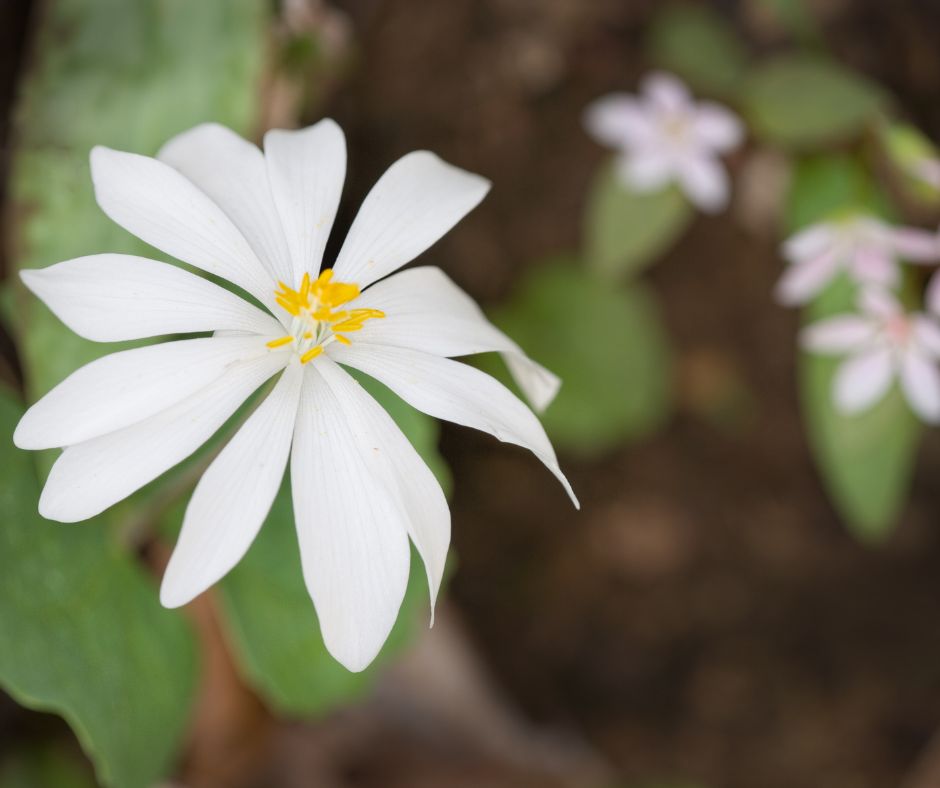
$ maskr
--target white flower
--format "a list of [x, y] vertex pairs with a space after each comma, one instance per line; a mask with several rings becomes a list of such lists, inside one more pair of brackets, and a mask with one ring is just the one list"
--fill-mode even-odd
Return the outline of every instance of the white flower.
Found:
[[881, 289], [864, 289], [859, 296], [860, 314], [841, 314], [810, 325], [801, 332], [801, 345], [811, 352], [849, 356], [837, 369], [833, 382], [833, 398], [838, 410], [847, 415], [861, 412], [872, 406], [886, 394], [895, 378], [899, 379], [902, 391], [914, 412], [927, 422], [940, 422], [940, 372], [936, 366], [940, 355], [940, 327], [933, 317], [923, 313], [907, 313], [893, 295]]
[[587, 107], [584, 119], [585, 127], [597, 141], [620, 151], [616, 167], [626, 187], [638, 192], [657, 190], [676, 181], [692, 202], [705, 212], [718, 212], [727, 205], [730, 192], [727, 174], [718, 156], [738, 146], [743, 138], [743, 128], [738, 118], [726, 108], [712, 102], [695, 102], [682, 82], [672, 75], [656, 72], [645, 77], [641, 84], [642, 95], [638, 97], [623, 93], [616, 93], [600, 98]]
[[776, 299], [784, 305], [796, 305], [808, 302], [821, 292], [840, 271], [845, 271], [853, 281], [861, 285], [894, 288], [899, 280], [899, 259], [915, 262], [932, 262], [940, 259], [940, 241], [935, 233], [912, 227], [895, 227], [869, 215], [854, 215], [841, 219], [814, 224], [796, 233], [783, 243], [782, 254], [790, 264], [777, 284]]
[[329, 652], [352, 671], [370, 664], [396, 619], [409, 572], [409, 536], [426, 564], [433, 608], [450, 540], [450, 512], [434, 476], [382, 407], [340, 365], [363, 370], [426, 414], [482, 430], [535, 452], [576, 501], [534, 413], [495, 379], [450, 357], [489, 351], [501, 352], [520, 385], [538, 409], [549, 404], [559, 381], [486, 320], [479, 308], [437, 268], [421, 267], [388, 276], [426, 250], [483, 199], [490, 182], [445, 163], [429, 152], [409, 153], [390, 167], [366, 198], [332, 267], [317, 275], [340, 198], [347, 163], [344, 136], [328, 119], [302, 131], [268, 131], [264, 153], [226, 128], [208, 123], [170, 140], [157, 159], [98, 147], [91, 152], [92, 177], [99, 206], [119, 225], [165, 253], [237, 285], [263, 308], [177, 266], [126, 255], [98, 254], [23, 273], [24, 282], [67, 326], [88, 339], [107, 342], [192, 332], [216, 333], [114, 353], [78, 369], [27, 411], [14, 434], [15, 444], [26, 449], [63, 448], [39, 499], [42, 515], [68, 523], [92, 517], [162, 474], [207, 441], [260, 385], [279, 373], [276, 384], [208, 468], [195, 489], [161, 587], [161, 600], [168, 608], [185, 604], [225, 575], [247, 551], [269, 510], [290, 459], [293, 503], [305, 578]]

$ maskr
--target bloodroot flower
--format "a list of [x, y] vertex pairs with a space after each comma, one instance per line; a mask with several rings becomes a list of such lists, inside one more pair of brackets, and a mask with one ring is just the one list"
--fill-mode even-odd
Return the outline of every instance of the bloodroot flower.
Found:
[[923, 313], [907, 313], [895, 297], [886, 291], [877, 289], [864, 289], [859, 296], [860, 314], [842, 314], [815, 323], [802, 330], [801, 345], [811, 352], [849, 356], [838, 368], [833, 380], [833, 398], [838, 410], [847, 415], [862, 412], [875, 404], [888, 392], [895, 378], [899, 379], [902, 391], [913, 411], [926, 422], [940, 423], [940, 372], [936, 366], [940, 356], [940, 327], [934, 318]]
[[911, 262], [932, 262], [940, 260], [940, 243], [936, 234], [918, 228], [895, 227], [869, 215], [855, 215], [842, 219], [814, 224], [796, 233], [783, 244], [782, 253], [790, 265], [777, 284], [776, 299], [784, 305], [799, 305], [809, 301], [819, 294], [840, 271], [844, 271], [858, 284], [892, 289], [899, 283], [899, 259]]
[[398, 614], [409, 572], [409, 537], [425, 563], [433, 608], [450, 540], [449, 505], [432, 473], [383, 408], [342, 367], [352, 367], [372, 376], [426, 414], [485, 431], [531, 450], [555, 475], [578, 505], [534, 413], [495, 379], [450, 357], [498, 350], [535, 408], [545, 408], [560, 383], [485, 319], [478, 307], [437, 268], [421, 267], [388, 276], [426, 250], [481, 201], [491, 185], [484, 179], [449, 165], [427, 151], [408, 154], [391, 166], [367, 196], [332, 267], [319, 270], [345, 177], [345, 138], [337, 125], [328, 119], [302, 131], [268, 131], [264, 153], [226, 128], [209, 123], [170, 140], [156, 159], [99, 147], [91, 152], [91, 169], [98, 204], [113, 221], [163, 252], [233, 284], [246, 299], [182, 268], [134, 256], [101, 253], [22, 273], [23, 281], [73, 331], [93, 341], [110, 342], [193, 332], [215, 333], [113, 353], [78, 369], [28, 410], [13, 435], [17, 446], [28, 449], [65, 448], [49, 475], [38, 505], [43, 516], [68, 523], [89, 518], [129, 495], [187, 457], [215, 433], [262, 383], [278, 375], [276, 383], [206, 470], [193, 494], [161, 588], [161, 601], [168, 607], [182, 606], [224, 576], [244, 556], [270, 509], [290, 459], [293, 503], [304, 574], [328, 650], [349, 670], [362, 670], [375, 658]]
[[641, 85], [642, 95], [637, 97], [624, 93], [615, 93], [601, 98], [589, 105], [584, 116], [585, 127], [597, 141], [621, 152], [616, 165], [624, 186], [633, 191], [642, 192], [657, 190], [675, 181], [692, 203], [705, 212], [718, 212], [727, 205], [729, 194], [728, 177], [719, 157], [738, 146], [743, 138], [743, 127], [737, 117], [726, 108], [711, 102], [695, 102], [682, 82], [672, 75], [656, 72], [646, 76]]

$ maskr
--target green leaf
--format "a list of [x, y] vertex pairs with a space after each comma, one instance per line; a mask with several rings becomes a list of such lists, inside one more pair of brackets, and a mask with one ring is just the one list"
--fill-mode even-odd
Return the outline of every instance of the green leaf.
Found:
[[747, 54], [734, 30], [713, 10], [707, 6], [683, 4], [665, 7], [654, 19], [651, 25], [647, 47], [650, 59], [658, 66], [676, 73], [694, 88], [713, 95], [725, 97], [734, 95], [747, 68]]
[[98, 521], [68, 526], [43, 520], [36, 512], [39, 486], [31, 456], [14, 448], [11, 435], [23, 409], [7, 395], [0, 395], [0, 450], [4, 471], [0, 476], [0, 510], [5, 514], [0, 536], [0, 627], [5, 641], [0, 653], [0, 683], [21, 705], [62, 715], [68, 722], [94, 762], [102, 783], [128, 788], [149, 786], [168, 772], [184, 730], [195, 679], [195, 661], [192, 637], [182, 618], [160, 608], [153, 582]]
[[[350, 673], [328, 654], [320, 635], [313, 606], [304, 583], [294, 525], [289, 482], [285, 482], [255, 543], [239, 564], [219, 585], [224, 618], [237, 659], [248, 681], [275, 710], [290, 715], [318, 715], [359, 696], [370, 687], [383, 660], [400, 649], [410, 640], [416, 626], [424, 625], [429, 611], [428, 587], [424, 565], [413, 550], [408, 588], [398, 620], [378, 660], [363, 673]], [[354, 377], [384, 406], [434, 472], [446, 492], [452, 484], [448, 468], [437, 451], [438, 423], [412, 408], [383, 385], [357, 372]]]
[[[922, 428], [896, 385], [889, 394], [870, 410], [854, 416], [841, 415], [835, 408], [832, 397], [832, 378], [842, 359], [801, 352], [799, 368], [801, 395], [805, 423], [814, 457], [832, 503], [854, 535], [863, 541], [875, 541], [889, 534], [906, 499]], [[854, 311], [854, 291], [845, 278], [832, 286], [805, 310], [805, 320], [810, 323], [841, 312]]]
[[[560, 376], [563, 382], [558, 396], [542, 415], [543, 424], [557, 448], [584, 456], [596, 456], [626, 442], [646, 436], [662, 425], [671, 408], [671, 353], [653, 297], [639, 283], [626, 288], [614, 288], [590, 275], [575, 260], [558, 260], [531, 271], [514, 300], [493, 314], [494, 322], [521, 345], [530, 356]], [[491, 357], [480, 363], [486, 370], [508, 381], [504, 370]]]
[[628, 189], [618, 177], [613, 163], [609, 163], [597, 174], [589, 196], [585, 224], [587, 264], [592, 270], [609, 279], [623, 279], [634, 275], [653, 262], [683, 233], [694, 214], [689, 204], [676, 187], [671, 186], [656, 192], [636, 193]]
[[828, 146], [858, 136], [881, 108], [885, 98], [880, 89], [868, 80], [847, 70], [833, 61], [805, 55], [784, 55], [771, 60], [753, 70], [743, 86], [742, 98], [744, 110], [755, 134], [770, 143], [794, 150], [807, 150]]
[[[257, 111], [257, 86], [262, 70], [270, 10], [267, 3], [218, 0], [137, 0], [58, 0], [43, 11], [32, 61], [35, 66], [24, 82], [17, 117], [10, 197], [18, 214], [15, 263], [18, 268], [42, 267], [78, 256], [106, 251], [163, 257], [113, 223], [96, 206], [89, 172], [88, 155], [93, 145], [100, 144], [151, 155], [171, 136], [203, 121], [215, 120], [243, 132], [249, 129]], [[123, 346], [91, 343], [74, 335], [20, 287], [17, 332], [30, 400], [39, 397], [80, 365]]]
[[890, 219], [895, 211], [887, 197], [879, 188], [869, 173], [857, 159], [845, 154], [828, 154], [802, 159], [795, 169], [788, 195], [784, 218], [787, 232], [792, 233], [804, 227], [817, 222], [857, 213], [868, 213]]

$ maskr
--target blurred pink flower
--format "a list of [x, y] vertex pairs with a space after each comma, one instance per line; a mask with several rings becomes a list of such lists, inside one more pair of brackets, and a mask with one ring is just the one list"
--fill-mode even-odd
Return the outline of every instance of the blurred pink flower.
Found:
[[614, 93], [600, 98], [587, 107], [584, 117], [585, 127], [596, 140], [619, 151], [617, 169], [626, 187], [639, 192], [657, 190], [675, 181], [691, 201], [704, 212], [718, 212], [727, 205], [730, 188], [727, 174], [718, 156], [738, 146], [744, 137], [743, 125], [731, 111], [713, 102], [695, 102], [684, 84], [672, 75], [656, 71], [643, 79], [639, 97], [624, 93]]
[[796, 233], [783, 244], [782, 254], [790, 264], [776, 286], [776, 300], [785, 305], [804, 304], [817, 296], [837, 274], [844, 270], [856, 283], [886, 288], [895, 288], [899, 279], [898, 259], [914, 262], [935, 262], [940, 260], [940, 240], [935, 233], [916, 228], [894, 227], [872, 216], [860, 215], [844, 219], [814, 224]]
[[895, 378], [899, 379], [901, 389], [911, 408], [925, 422], [940, 423], [940, 370], [936, 367], [940, 354], [940, 326], [931, 314], [906, 312], [895, 296], [880, 288], [866, 288], [858, 298], [859, 314], [845, 313], [815, 323], [802, 330], [800, 343], [807, 351], [830, 355], [844, 355], [848, 357], [837, 369], [833, 382], [833, 398], [838, 411], [848, 415], [862, 412], [875, 404], [886, 394]]

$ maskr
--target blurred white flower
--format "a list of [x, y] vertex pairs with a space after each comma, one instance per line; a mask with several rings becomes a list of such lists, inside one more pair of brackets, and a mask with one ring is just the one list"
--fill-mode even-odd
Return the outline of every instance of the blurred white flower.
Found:
[[940, 326], [933, 316], [923, 313], [907, 313], [894, 295], [882, 289], [866, 287], [858, 297], [859, 313], [837, 315], [810, 325], [801, 332], [800, 343], [809, 352], [849, 356], [838, 368], [833, 381], [833, 398], [838, 411], [848, 415], [861, 412], [872, 406], [886, 394], [895, 378], [899, 379], [902, 392], [915, 413], [926, 422], [940, 423], [940, 370], [936, 367], [940, 356]]
[[549, 404], [559, 381], [486, 320], [479, 308], [437, 268], [423, 267], [388, 276], [432, 245], [483, 198], [491, 184], [424, 151], [407, 154], [388, 169], [366, 198], [331, 269], [317, 273], [342, 191], [346, 159], [345, 138], [337, 125], [328, 119], [302, 131], [268, 131], [264, 153], [223, 126], [203, 124], [169, 141], [156, 159], [97, 147], [90, 156], [97, 203], [112, 220], [165, 253], [228, 281], [255, 299], [261, 307], [179, 267], [128, 255], [99, 254], [21, 273], [25, 283], [68, 326], [89, 340], [109, 342], [181, 333], [214, 331], [213, 336], [184, 339], [113, 353], [78, 369], [28, 410], [17, 427], [14, 443], [26, 449], [65, 447], [48, 477], [38, 506], [45, 517], [66, 522], [88, 519], [129, 495], [187, 457], [216, 432], [257, 388], [277, 374], [278, 381], [204, 473], [193, 494], [160, 591], [164, 606], [182, 606], [224, 576], [247, 551], [269, 511], [290, 458], [293, 504], [306, 584], [315, 605], [327, 649], [350, 670], [360, 671], [373, 660], [395, 621], [409, 575], [409, 536], [426, 564], [433, 608], [450, 540], [450, 514], [435, 477], [389, 416], [340, 365], [362, 370], [425, 413], [485, 431], [535, 452], [577, 503], [535, 414], [495, 379], [450, 357], [489, 351], [502, 352], [519, 384], [538, 409]]
[[718, 212], [727, 205], [730, 191], [727, 173], [719, 157], [739, 145], [744, 135], [742, 123], [731, 111], [713, 102], [695, 102], [682, 82], [672, 75], [655, 72], [642, 79], [640, 97], [618, 92], [602, 97], [588, 106], [584, 116], [585, 127], [597, 141], [621, 152], [615, 165], [627, 189], [639, 192], [653, 191], [675, 182], [695, 205], [705, 212]]
[[798, 232], [783, 243], [782, 253], [789, 265], [776, 286], [776, 299], [785, 306], [807, 303], [820, 293], [841, 270], [859, 285], [895, 288], [899, 280], [899, 259], [915, 262], [934, 262], [940, 259], [940, 241], [936, 233], [909, 227], [895, 227], [870, 215], [855, 215], [843, 219], [817, 223]]

